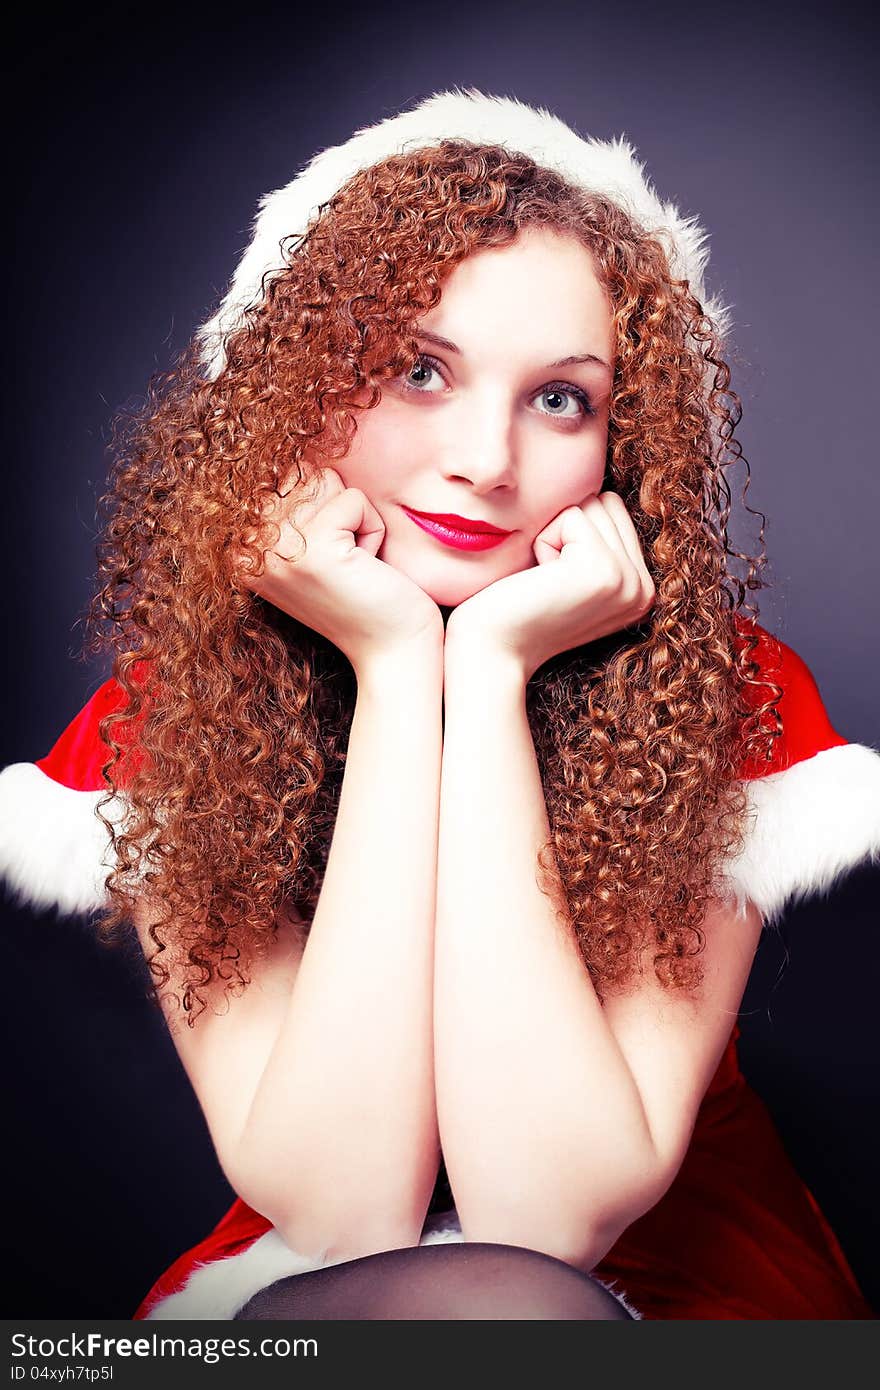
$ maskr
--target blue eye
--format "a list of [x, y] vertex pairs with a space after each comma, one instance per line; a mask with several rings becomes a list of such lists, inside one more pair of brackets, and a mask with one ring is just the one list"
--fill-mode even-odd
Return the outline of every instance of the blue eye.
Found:
[[[556, 398], [562, 402], [562, 409], [551, 408], [540, 412], [550, 417], [568, 420], [596, 415], [596, 410], [585, 390], [567, 383], [555, 382], [547, 385], [533, 399]], [[398, 378], [404, 390], [420, 394], [435, 394], [444, 389], [445, 385], [440, 363], [428, 354], [419, 354], [408, 375]], [[565, 402], [575, 402], [575, 411], [565, 410]], [[432, 378], [436, 378], [439, 385], [432, 385]]]
[[424, 354], [419, 356], [407, 376], [399, 378], [405, 389], [424, 394], [432, 393], [427, 390], [423, 381], [413, 380], [414, 373], [434, 374], [440, 378], [439, 363], [434, 359]]
[[570, 385], [559, 383], [552, 383], [543, 389], [535, 399], [556, 397], [576, 402], [578, 408], [574, 413], [570, 413], [552, 408], [544, 412], [552, 417], [567, 419], [576, 418], [580, 415], [595, 415], [596, 411], [586, 393], [579, 388]]

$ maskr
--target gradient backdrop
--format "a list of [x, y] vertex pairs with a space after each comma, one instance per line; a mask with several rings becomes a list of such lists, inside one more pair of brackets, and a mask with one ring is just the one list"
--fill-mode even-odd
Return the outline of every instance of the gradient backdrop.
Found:
[[[105, 438], [112, 411], [141, 394], [152, 371], [167, 366], [225, 289], [261, 194], [285, 182], [318, 149], [436, 90], [459, 84], [548, 106], [586, 134], [630, 136], [660, 192], [701, 217], [711, 233], [710, 285], [734, 304], [734, 384], [745, 404], [739, 436], [754, 473], [747, 500], [766, 516], [773, 588], [762, 597], [761, 620], [798, 650], [815, 674], [834, 725], [848, 740], [880, 746], [878, 467], [875, 450], [876, 200], [876, 29], [848, 5], [772, 15], [770, 6], [566, 4], [468, 6], [439, 2], [333, 8], [294, 21], [289, 8], [246, 6], [247, 18], [194, 20], [145, 6], [120, 20], [121, 6], [56, 19], [44, 9], [10, 35], [5, 80], [10, 298], [4, 474], [6, 680], [1, 763], [41, 757], [106, 673], [75, 661], [94, 563], [94, 501], [106, 475]], [[138, 995], [135, 966], [95, 948], [85, 923], [39, 918], [3, 905], [8, 1141], [5, 1316], [128, 1317], [159, 1271], [214, 1224], [231, 1200], [189, 1087], [161, 1021]], [[765, 935], [743, 1007], [743, 1067], [772, 1110], [791, 1153], [833, 1222], [869, 1297], [880, 1303], [876, 1242], [878, 913], [880, 868], [863, 866], [825, 901], [790, 911], [781, 938]], [[734, 539], [755, 551], [759, 523], [739, 509]], [[729, 474], [736, 501], [746, 473]]]

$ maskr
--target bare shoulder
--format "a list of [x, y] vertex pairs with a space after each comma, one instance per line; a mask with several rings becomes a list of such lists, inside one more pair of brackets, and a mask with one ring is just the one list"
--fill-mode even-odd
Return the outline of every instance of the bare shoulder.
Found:
[[[245, 1014], [258, 1007], [261, 1011], [272, 1006], [271, 1000], [288, 999], [304, 952], [306, 923], [298, 915], [290, 914], [287, 921], [278, 920], [273, 938], [260, 955], [251, 961], [248, 970], [249, 984], [239, 992], [227, 994], [224, 981], [218, 978], [201, 991], [207, 1006], [191, 1028], [183, 1021], [182, 1026], [192, 1035], [210, 1028], [209, 1019]], [[185, 960], [183, 951], [171, 941], [167, 941], [161, 958], [171, 974], [169, 988], [163, 992], [162, 1008], [172, 1033], [177, 1033], [178, 1007], [171, 995], [183, 977]], [[132, 916], [137, 935], [146, 959], [153, 957], [157, 948], [149, 930], [161, 919], [161, 910], [145, 896], [137, 901]]]
[[629, 1017], [645, 1026], [662, 1027], [664, 1023], [689, 1020], [694, 1028], [713, 1028], [721, 1033], [732, 1031], [761, 935], [763, 919], [755, 904], [747, 900], [743, 910], [738, 912], [734, 905], [716, 901], [711, 904], [700, 924], [706, 942], [700, 956], [704, 977], [700, 990], [694, 995], [668, 989], [661, 984], [652, 968], [650, 951], [646, 952], [640, 973], [619, 995], [611, 995], [605, 1002], [606, 1017], [622, 1022]]

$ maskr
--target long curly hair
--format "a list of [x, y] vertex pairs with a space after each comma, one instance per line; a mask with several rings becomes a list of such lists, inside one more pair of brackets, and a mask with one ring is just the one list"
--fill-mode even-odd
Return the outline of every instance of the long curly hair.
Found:
[[[306, 489], [326, 463], [345, 457], [361, 412], [380, 402], [383, 382], [411, 369], [418, 353], [413, 326], [440, 299], [444, 278], [474, 250], [507, 245], [525, 227], [547, 227], [576, 237], [590, 253], [613, 312], [616, 352], [604, 487], [618, 491], [636, 526], [657, 593], [653, 609], [638, 625], [545, 662], [528, 683], [526, 699], [552, 834], [539, 857], [548, 891], [561, 903], [599, 997], [626, 985], [648, 951], [657, 978], [669, 989], [694, 991], [701, 982], [702, 919], [717, 889], [718, 865], [742, 843], [746, 798], [737, 772], [745, 758], [767, 758], [780, 729], [779, 687], [761, 679], [747, 591], [764, 587], [764, 516], [758, 558], [730, 548], [727, 529], [732, 501], [725, 470], [744, 459], [734, 432], [742, 411], [713, 325], [684, 281], [673, 278], [664, 246], [608, 198], [576, 189], [526, 156], [495, 146], [451, 141], [387, 159], [353, 176], [324, 206], [306, 234], [282, 242], [283, 268], [264, 277], [261, 297], [226, 343], [226, 366], [209, 380], [193, 340], [171, 370], [153, 378], [141, 407], [116, 417], [94, 596], [86, 617], [88, 648], [113, 654], [113, 672], [129, 704], [103, 720], [100, 734], [111, 750], [100, 813], [113, 839], [115, 862], [97, 927], [107, 943], [130, 931], [134, 900], [144, 892], [161, 907], [149, 960], [153, 998], [167, 990], [192, 1024], [213, 982], [238, 992], [281, 924], [312, 921], [326, 866], [356, 694], [353, 670], [334, 645], [242, 586], [237, 564], [245, 555], [255, 567], [278, 535], [264, 508], [286, 479]], [[118, 791], [127, 809], [124, 823], [105, 814]]]

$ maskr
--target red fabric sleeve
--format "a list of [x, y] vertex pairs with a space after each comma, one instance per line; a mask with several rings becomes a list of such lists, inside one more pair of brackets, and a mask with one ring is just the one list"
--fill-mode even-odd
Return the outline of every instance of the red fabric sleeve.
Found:
[[[803, 659], [789, 646], [757, 624], [738, 618], [737, 625], [741, 636], [750, 631], [758, 635], [758, 642], [752, 653], [752, 658], [760, 668], [762, 679], [772, 681], [783, 690], [777, 707], [782, 721], [782, 736], [774, 741], [770, 762], [753, 757], [743, 759], [739, 776], [745, 780], [760, 778], [782, 771], [827, 749], [846, 745], [848, 741], [835, 730], [828, 715], [815, 679]], [[772, 694], [766, 686], [748, 686], [746, 696], [749, 706], [757, 710]]]

